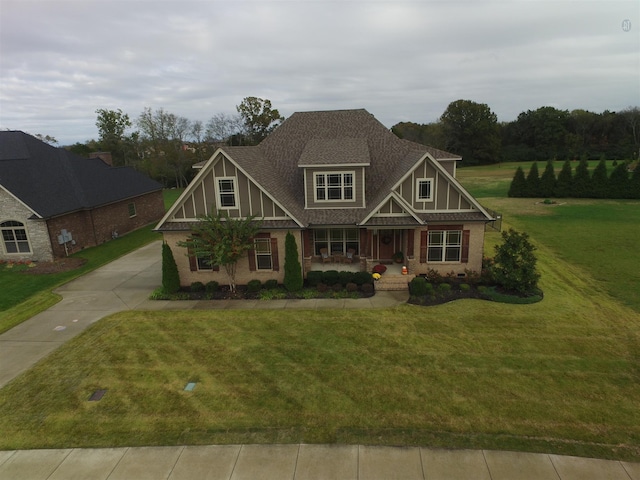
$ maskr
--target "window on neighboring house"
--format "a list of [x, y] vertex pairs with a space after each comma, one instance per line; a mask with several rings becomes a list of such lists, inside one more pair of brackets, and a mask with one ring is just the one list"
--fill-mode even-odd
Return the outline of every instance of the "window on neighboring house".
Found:
[[433, 179], [429, 178], [424, 178], [416, 180], [416, 200], [424, 202], [433, 200]]
[[462, 242], [462, 231], [456, 230], [444, 230], [440, 231], [428, 231], [428, 245], [427, 258], [428, 262], [456, 262], [461, 260]]
[[220, 208], [236, 208], [235, 178], [219, 178], [217, 183], [218, 189], [219, 202]]
[[272, 260], [271, 239], [269, 238], [258, 238], [255, 240], [255, 244], [256, 268], [259, 270], [272, 270], [273, 268]]
[[353, 190], [354, 186], [354, 173], [315, 173], [315, 197], [316, 201], [348, 201], [353, 200], [354, 196]]
[[131, 218], [136, 216], [137, 214], [135, 204], [134, 202], [128, 204], [128, 209], [129, 217]]
[[344, 254], [349, 250], [354, 250], [356, 256], [359, 254], [359, 229], [316, 229], [314, 232], [314, 249], [315, 255], [320, 255], [320, 249], [325, 248], [332, 254]]
[[2, 232], [2, 237], [6, 253], [30, 253], [31, 251], [26, 230], [23, 223], [16, 221], [6, 221], [0, 224], [0, 229]]

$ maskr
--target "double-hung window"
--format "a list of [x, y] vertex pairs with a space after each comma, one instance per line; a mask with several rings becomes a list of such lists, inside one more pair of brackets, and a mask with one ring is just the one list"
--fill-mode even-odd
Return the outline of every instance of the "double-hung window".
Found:
[[421, 178], [416, 180], [416, 201], [421, 202], [428, 202], [433, 201], [433, 179], [429, 178]]
[[218, 178], [217, 184], [219, 204], [220, 208], [236, 208], [236, 201], [235, 178], [231, 177]]
[[6, 253], [30, 253], [31, 251], [26, 230], [23, 223], [16, 221], [6, 221], [0, 224], [0, 228]]
[[315, 201], [351, 201], [354, 197], [354, 172], [337, 173], [337, 172], [333, 173], [316, 173], [314, 177], [315, 183]]
[[272, 256], [271, 243], [271, 238], [256, 238], [255, 243], [256, 267], [259, 270], [273, 270]]
[[440, 231], [428, 231], [428, 245], [427, 258], [428, 262], [457, 262], [461, 260], [462, 242], [462, 232], [458, 230], [444, 230]]

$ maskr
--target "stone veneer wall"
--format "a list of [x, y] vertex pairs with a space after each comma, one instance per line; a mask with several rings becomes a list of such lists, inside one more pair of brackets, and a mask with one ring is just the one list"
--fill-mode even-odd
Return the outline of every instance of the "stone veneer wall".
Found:
[[32, 211], [16, 199], [2, 188], [0, 188], [0, 223], [11, 220], [23, 223], [27, 232], [31, 250], [31, 253], [7, 253], [4, 246], [4, 242], [0, 241], [0, 258], [4, 260], [15, 260], [50, 261], [53, 259], [53, 255], [46, 222], [43, 220], [29, 220], [34, 215]]

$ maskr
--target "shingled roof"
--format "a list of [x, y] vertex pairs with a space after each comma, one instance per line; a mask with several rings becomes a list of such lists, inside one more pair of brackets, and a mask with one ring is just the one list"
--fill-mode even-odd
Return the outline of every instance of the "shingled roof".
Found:
[[1, 131], [0, 136], [0, 185], [34, 211], [39, 217], [46, 218], [85, 209], [90, 209], [157, 191], [162, 189], [162, 185], [129, 167], [111, 167], [99, 159], [87, 159], [60, 148], [53, 147], [21, 131]]

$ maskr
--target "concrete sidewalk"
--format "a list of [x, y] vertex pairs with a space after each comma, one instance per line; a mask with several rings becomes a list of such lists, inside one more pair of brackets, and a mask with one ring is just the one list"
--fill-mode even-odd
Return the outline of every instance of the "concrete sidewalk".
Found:
[[349, 445], [252, 445], [198, 446], [10, 451], [0, 452], [0, 480], [99, 480], [165, 480], [193, 479], [228, 480], [279, 480], [283, 479], [306, 480], [330, 479], [349, 480], [380, 480], [385, 479], [426, 480], [640, 480], [640, 464], [633, 463], [541, 454], [476, 450], [451, 451], [413, 447], [388, 447]]
[[[540, 454], [470, 450], [452, 451], [417, 448], [323, 445], [238, 445], [234, 446], [198, 446], [0, 451], [0, 480], [119, 479], [232, 479], [403, 479], [544, 480], [640, 480], [640, 463], [632, 463]], [[148, 300], [149, 294], [161, 284], [161, 243], [154, 242], [57, 289], [64, 300], [0, 336], [0, 388], [93, 323], [107, 315], [124, 310], [203, 309], [382, 308], [407, 302], [407, 292], [379, 292], [372, 298], [355, 300], [193, 301], [168, 302]]]

